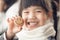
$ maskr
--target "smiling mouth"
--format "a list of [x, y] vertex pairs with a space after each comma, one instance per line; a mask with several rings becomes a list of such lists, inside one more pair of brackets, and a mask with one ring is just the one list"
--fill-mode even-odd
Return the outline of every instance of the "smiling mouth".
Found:
[[30, 26], [35, 26], [39, 23], [37, 22], [28, 22], [26, 23]]

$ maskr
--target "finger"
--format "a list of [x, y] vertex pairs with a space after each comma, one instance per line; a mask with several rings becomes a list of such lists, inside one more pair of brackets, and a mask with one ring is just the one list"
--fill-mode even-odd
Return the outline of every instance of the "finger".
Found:
[[11, 20], [12, 21], [14, 21], [13, 17]]
[[15, 20], [16, 18], [17, 20], [17, 15], [15, 16], [14, 16], [11, 18]]
[[18, 28], [20, 32], [22, 30], [22, 26], [20, 26]]
[[9, 19], [9, 25], [12, 29], [14, 26], [14, 20], [13, 19]]
[[15, 19], [15, 17], [11, 18], [14, 19]]
[[8, 17], [7, 22], [11, 22], [11, 20], [13, 19], [9, 18]]
[[8, 19], [8, 23], [13, 23], [14, 21], [14, 19], [10, 18]]
[[9, 18], [8, 17], [7, 22], [9, 22]]
[[16, 16], [17, 18], [17, 15]]

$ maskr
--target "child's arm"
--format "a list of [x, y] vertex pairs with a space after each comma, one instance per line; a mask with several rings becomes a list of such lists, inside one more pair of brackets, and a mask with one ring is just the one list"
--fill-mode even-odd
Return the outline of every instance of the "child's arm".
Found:
[[[18, 22], [15, 20], [20, 19], [22, 19], [18, 16], [15, 16], [17, 17], [13, 17], [12, 19], [7, 19], [8, 23], [8, 29], [6, 33], [6, 36], [7, 40], [9, 40], [13, 39], [13, 38], [17, 32], [21, 31], [23, 22], [21, 25], [15, 22]], [[24, 22], [22, 20], [19, 21]]]

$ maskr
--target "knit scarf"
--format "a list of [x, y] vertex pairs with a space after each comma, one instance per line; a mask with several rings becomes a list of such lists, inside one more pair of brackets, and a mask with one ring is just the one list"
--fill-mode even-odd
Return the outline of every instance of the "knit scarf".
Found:
[[41, 26], [35, 29], [30, 31], [25, 29], [24, 28], [21, 32], [17, 33], [17, 38], [18, 36], [19, 40], [48, 40], [48, 37], [53, 36], [55, 36], [55, 31], [52, 23], [47, 23], [43, 26]]

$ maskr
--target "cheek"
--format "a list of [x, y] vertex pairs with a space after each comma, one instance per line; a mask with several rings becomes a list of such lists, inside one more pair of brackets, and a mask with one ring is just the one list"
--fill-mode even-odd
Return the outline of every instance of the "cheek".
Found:
[[27, 18], [27, 15], [24, 15], [22, 12], [22, 18], [25, 19]]
[[24, 21], [25, 24], [27, 20], [27, 16], [23, 14], [22, 17]]
[[47, 19], [47, 17], [43, 15], [41, 15], [38, 17], [39, 21], [39, 25], [44, 25]]

